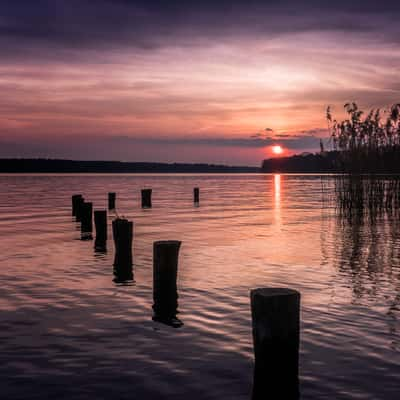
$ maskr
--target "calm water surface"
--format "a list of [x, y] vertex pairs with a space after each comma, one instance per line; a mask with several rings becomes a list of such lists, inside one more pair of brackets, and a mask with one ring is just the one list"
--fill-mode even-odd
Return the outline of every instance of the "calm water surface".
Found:
[[[317, 176], [285, 175], [44, 175], [1, 176], [0, 181], [0, 386], [2, 399], [111, 399], [250, 399], [253, 360], [249, 300], [249, 289], [265, 286], [286, 286], [300, 290], [302, 297], [301, 385], [302, 399], [400, 399], [400, 221], [389, 217], [382, 218], [372, 225], [366, 221], [350, 224], [338, 218], [331, 202], [327, 201], [332, 185], [330, 178], [324, 177], [324, 197], [321, 190], [321, 178]], [[80, 241], [79, 227], [71, 216], [71, 194], [80, 193], [98, 209], [105, 209], [108, 191], [117, 191], [118, 214], [134, 221], [134, 284], [118, 285], [112, 281], [113, 243], [109, 240], [107, 254], [94, 253], [93, 242]], [[182, 239], [179, 270], [179, 316], [185, 324], [181, 329], [174, 329], [152, 321], [152, 242], [164, 239]], [[140, 188], [153, 187], [153, 210], [141, 210], [139, 205]], [[201, 204], [196, 209], [191, 202], [193, 186], [201, 187]]]

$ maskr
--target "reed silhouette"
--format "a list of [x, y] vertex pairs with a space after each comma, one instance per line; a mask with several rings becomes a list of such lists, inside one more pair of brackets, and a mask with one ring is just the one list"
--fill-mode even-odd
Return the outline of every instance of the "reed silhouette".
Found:
[[[329, 205], [322, 209], [324, 217], [321, 229], [321, 249], [324, 265], [334, 265], [340, 277], [344, 280], [343, 287], [350, 289], [351, 304], [363, 306], [367, 303], [375, 303], [387, 308], [386, 314], [387, 332], [393, 348], [400, 349], [400, 343], [398, 335], [398, 317], [396, 313], [400, 308], [400, 278], [396, 272], [400, 264], [400, 249], [397, 244], [400, 240], [400, 208], [396, 199], [398, 195], [397, 185], [399, 177], [393, 175], [387, 176], [374, 175], [345, 174], [335, 177], [325, 177], [323, 196], [325, 196], [323, 204]], [[328, 193], [332, 193], [329, 189], [333, 190], [333, 198], [328, 198]], [[332, 219], [332, 205], [336, 208]], [[390, 293], [395, 293], [394, 297], [387, 294], [388, 288]], [[341, 290], [339, 298], [346, 295]], [[334, 226], [330, 228], [329, 223], [333, 222]], [[331, 294], [336, 297], [334, 290]]]
[[339, 151], [339, 156], [338, 161], [343, 172], [355, 174], [378, 173], [400, 173], [400, 104], [395, 104], [386, 112], [387, 118], [383, 118], [384, 113], [379, 109], [372, 109], [363, 119], [364, 111], [360, 110], [357, 104], [353, 102], [345, 104], [344, 107], [348, 115], [346, 119], [339, 121], [333, 118], [330, 107], [328, 107], [326, 115], [331, 138], [333, 143], [334, 150]]
[[335, 190], [337, 206], [342, 214], [351, 217], [357, 214], [368, 214], [371, 219], [389, 210], [398, 210], [400, 205], [400, 177], [392, 174], [400, 173], [400, 104], [394, 104], [387, 113], [387, 117], [383, 120], [383, 114], [380, 109], [372, 110], [363, 118], [364, 113], [354, 102], [343, 105], [349, 117], [341, 121], [334, 120], [329, 106], [327, 110], [327, 117], [329, 128], [335, 151], [338, 151], [338, 161], [342, 175], [335, 178]]
[[370, 174], [366, 175], [352, 173], [340, 175], [335, 177], [335, 192], [336, 206], [342, 216], [352, 218], [356, 215], [367, 215], [372, 220], [388, 212], [398, 214], [400, 209], [400, 177], [394, 175], [386, 176]]

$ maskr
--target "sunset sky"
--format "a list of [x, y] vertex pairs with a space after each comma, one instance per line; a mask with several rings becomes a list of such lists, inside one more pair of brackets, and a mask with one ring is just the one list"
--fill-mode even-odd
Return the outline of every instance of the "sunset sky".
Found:
[[345, 101], [357, 101], [362, 108], [385, 107], [400, 100], [400, 1], [394, 1], [250, 1], [205, 1], [53, 0], [2, 0], [0, 10], [0, 157], [38, 157], [140, 161], [213, 162], [230, 164], [259, 165], [262, 159], [271, 155], [272, 146], [281, 145], [285, 154], [318, 150], [320, 137], [327, 138], [325, 108], [330, 105], [340, 118]]

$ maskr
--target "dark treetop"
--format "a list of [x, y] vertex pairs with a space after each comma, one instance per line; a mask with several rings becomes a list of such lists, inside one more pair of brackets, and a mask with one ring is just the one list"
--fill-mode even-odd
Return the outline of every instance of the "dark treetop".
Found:
[[261, 169], [255, 167], [215, 165], [211, 164], [181, 164], [175, 163], [171, 164], [165, 163], [135, 162], [101, 161], [80, 161], [66, 160], [44, 159], [0, 159], [0, 173], [236, 173], [257, 172]]

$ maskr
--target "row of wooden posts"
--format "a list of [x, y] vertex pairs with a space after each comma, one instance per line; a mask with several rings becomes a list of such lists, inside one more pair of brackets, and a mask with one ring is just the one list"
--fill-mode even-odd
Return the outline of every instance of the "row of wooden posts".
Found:
[[[72, 196], [72, 212], [74, 216], [76, 216], [78, 221], [81, 221], [81, 218], [86, 220], [86, 216], [90, 215], [90, 211], [93, 203], [88, 203], [84, 201], [82, 195], [78, 194]], [[142, 208], [152, 208], [152, 189], [141, 189], [141, 202]], [[108, 210], [116, 210], [116, 193], [111, 191], [108, 195]], [[198, 205], [200, 201], [200, 190], [197, 186], [193, 190], [193, 202]]]
[[[178, 304], [178, 298], [176, 282], [177, 278], [178, 256], [181, 242], [173, 239], [168, 241], [157, 241], [153, 243], [154, 266], [153, 280], [154, 285], [153, 292], [154, 303], [153, 308], [154, 312], [153, 319], [175, 327], [181, 326], [182, 322], [176, 317]], [[133, 258], [132, 254], [133, 234], [133, 222], [126, 219], [117, 217], [112, 222], [112, 228], [115, 250], [113, 267], [114, 267], [115, 282], [122, 283], [133, 279]], [[95, 229], [95, 251], [106, 251], [107, 235], [107, 210], [97, 210], [93, 212], [92, 204], [85, 201], [82, 195], [72, 195], [72, 214], [81, 225], [81, 240], [88, 240], [93, 239], [92, 232], [92, 214], [94, 215]], [[116, 193], [108, 193], [108, 206], [110, 210], [115, 208]], [[151, 192], [147, 188], [144, 192], [145, 205], [151, 204]]]
[[[141, 192], [141, 202], [142, 208], [152, 208], [152, 189], [142, 189]], [[108, 209], [111, 210], [115, 210], [116, 208], [116, 193], [113, 192], [108, 194]], [[200, 201], [200, 190], [197, 186], [193, 190], [193, 202], [198, 205]]]
[[[107, 237], [107, 210], [97, 210], [93, 212], [93, 203], [89, 202], [86, 202], [81, 194], [72, 195], [72, 215], [76, 217], [76, 220], [81, 223], [81, 237], [83, 240], [88, 239], [92, 239], [93, 225], [93, 214], [94, 216], [94, 221], [96, 232], [96, 237], [95, 248], [99, 250], [106, 245]], [[142, 208], [152, 208], [152, 189], [141, 189], [141, 202]], [[111, 191], [108, 195], [108, 210], [116, 210], [116, 193]], [[195, 205], [199, 205], [200, 197], [200, 189], [196, 186], [193, 190], [193, 200]]]
[[[295, 400], [299, 399], [299, 350], [300, 328], [300, 293], [296, 290], [285, 288], [258, 288], [250, 292], [255, 361], [252, 396], [252, 400], [276, 399]], [[184, 324], [176, 317], [178, 304], [177, 282], [178, 260], [181, 242], [174, 240], [153, 242], [153, 320], [165, 323], [174, 327], [179, 327]], [[114, 272], [122, 272], [122, 276], [132, 276], [133, 259], [132, 254], [133, 232], [133, 222], [118, 217], [112, 221], [112, 229], [115, 248], [114, 263]], [[73, 195], [72, 200], [72, 213], [81, 224], [82, 239], [91, 239], [92, 225], [91, 221], [93, 209], [92, 203], [86, 203], [82, 195]], [[95, 249], [106, 249], [107, 233], [107, 210], [94, 211], [94, 217], [96, 230]], [[151, 189], [143, 189], [142, 194], [142, 207], [151, 207]], [[116, 193], [108, 193], [108, 206], [110, 210], [115, 209]], [[194, 188], [194, 201], [199, 200], [199, 188]]]

